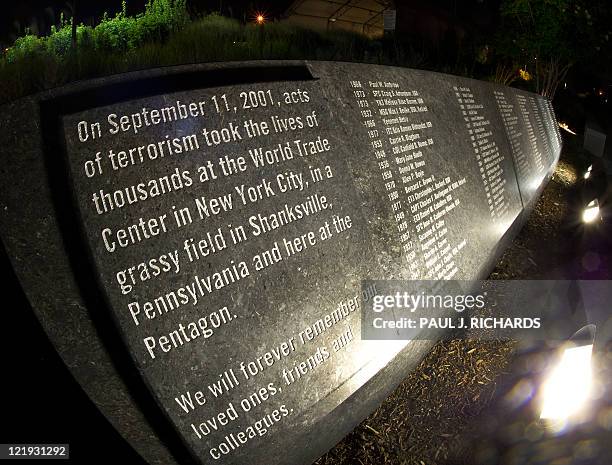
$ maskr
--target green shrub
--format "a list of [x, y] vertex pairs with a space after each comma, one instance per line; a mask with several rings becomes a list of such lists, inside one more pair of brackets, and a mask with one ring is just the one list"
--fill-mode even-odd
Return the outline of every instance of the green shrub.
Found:
[[45, 39], [37, 37], [38, 36], [28, 34], [17, 39], [12, 47], [9, 48], [5, 56], [5, 60], [9, 63], [13, 63], [30, 59], [45, 53], [46, 47]]
[[105, 14], [100, 23], [93, 30], [93, 42], [96, 50], [107, 50], [123, 51], [133, 49], [148, 41], [163, 41], [173, 31], [185, 23], [188, 19], [186, 7], [186, 0], [149, 0], [145, 7], [145, 11], [134, 17], [128, 16], [126, 12], [126, 1], [122, 5], [122, 10], [112, 18]]
[[70, 24], [65, 24], [57, 28], [52, 26], [50, 35], [45, 38], [46, 46], [48, 52], [55, 55], [60, 56], [67, 54], [70, 50], [72, 46], [72, 33]]

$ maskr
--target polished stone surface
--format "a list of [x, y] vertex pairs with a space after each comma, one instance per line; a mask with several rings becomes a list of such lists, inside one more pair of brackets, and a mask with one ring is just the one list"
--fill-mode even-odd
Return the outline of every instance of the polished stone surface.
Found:
[[120, 431], [148, 461], [158, 463], [189, 462], [237, 464], [309, 463], [333, 445], [382, 400], [425, 355], [430, 341], [361, 341], [359, 312], [362, 279], [484, 279], [530, 209], [558, 160], [561, 141], [550, 103], [534, 94], [458, 77], [402, 68], [327, 62], [274, 62], [166, 68], [77, 84], [14, 103], [3, 115], [2, 153], [9, 163], [2, 168], [2, 239], [36, 313], [79, 382]]

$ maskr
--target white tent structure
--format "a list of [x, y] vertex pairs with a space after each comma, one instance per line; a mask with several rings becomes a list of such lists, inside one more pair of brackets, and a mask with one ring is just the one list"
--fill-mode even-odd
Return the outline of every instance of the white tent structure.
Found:
[[329, 30], [338, 29], [361, 33], [371, 37], [381, 36], [384, 32], [383, 17], [392, 18], [394, 0], [295, 0], [286, 12], [286, 22], [310, 28]]

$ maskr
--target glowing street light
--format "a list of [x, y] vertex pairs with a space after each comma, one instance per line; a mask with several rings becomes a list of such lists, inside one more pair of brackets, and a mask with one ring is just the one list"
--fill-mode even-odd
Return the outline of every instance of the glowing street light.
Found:
[[599, 204], [597, 199], [594, 199], [588, 204], [584, 210], [582, 215], [582, 219], [584, 223], [591, 223], [600, 218], [600, 209]]
[[591, 175], [592, 167], [592, 165], [590, 165], [587, 169], [587, 170], [584, 175], [584, 179], [589, 179]]
[[263, 59], [264, 56], [264, 47], [265, 43], [264, 36], [264, 27], [266, 19], [263, 12], [258, 12], [255, 16], [255, 21], [258, 26], [257, 29], [257, 34], [260, 54]]

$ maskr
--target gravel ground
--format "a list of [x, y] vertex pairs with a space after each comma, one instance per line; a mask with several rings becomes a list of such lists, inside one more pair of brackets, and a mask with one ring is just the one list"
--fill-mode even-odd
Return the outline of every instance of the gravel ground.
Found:
[[[317, 461], [316, 465], [365, 465], [398, 464], [435, 465], [465, 463], [475, 463], [469, 458], [473, 448], [474, 432], [480, 430], [480, 415], [494, 403], [500, 384], [509, 371], [516, 343], [512, 341], [481, 341], [456, 339], [439, 342], [419, 365], [380, 407], [331, 450]], [[536, 279], [550, 276], [551, 270], [562, 268], [572, 251], [563, 245], [573, 231], [567, 225], [571, 214], [569, 198], [578, 179], [576, 163], [568, 160], [568, 154], [564, 152], [552, 179], [545, 189], [527, 223], [500, 260], [489, 279]]]

